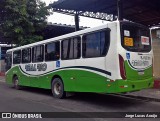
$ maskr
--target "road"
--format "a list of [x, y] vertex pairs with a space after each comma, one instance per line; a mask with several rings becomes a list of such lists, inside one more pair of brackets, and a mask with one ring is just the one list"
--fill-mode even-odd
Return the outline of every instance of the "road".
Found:
[[[0, 112], [160, 112], [160, 102], [156, 102], [150, 101], [131, 98], [127, 98], [119, 96], [111, 95], [104, 95], [88, 93], [77, 93], [76, 95], [69, 97], [65, 99], [57, 99], [53, 98], [50, 90], [39, 89], [35, 88], [30, 88], [26, 87], [21, 90], [17, 90], [11, 87], [1, 80], [0, 83]], [[96, 121], [100, 121], [113, 120], [117, 121], [117, 119], [113, 119], [95, 118], [85, 118], [81, 119], [81, 118], [74, 119], [72, 118], [73, 121], [89, 121], [91, 120]], [[69, 121], [72, 119], [67, 119], [63, 118], [61, 119], [57, 119], [55, 120], [62, 121]], [[148, 121], [152, 119], [150, 119], [137, 119], [140, 121]], [[118, 119], [119, 120], [128, 121], [129, 119]], [[153, 119], [151, 120], [156, 120], [158, 121], [160, 119]], [[134, 119], [130, 119], [131, 120], [136, 120]]]

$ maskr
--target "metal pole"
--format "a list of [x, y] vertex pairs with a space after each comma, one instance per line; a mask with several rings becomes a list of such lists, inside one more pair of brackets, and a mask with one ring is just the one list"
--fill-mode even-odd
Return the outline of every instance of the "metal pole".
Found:
[[79, 16], [78, 12], [76, 12], [75, 17], [75, 31], [78, 31], [79, 29]]
[[117, 0], [117, 8], [118, 16], [118, 20], [123, 20], [123, 0]]

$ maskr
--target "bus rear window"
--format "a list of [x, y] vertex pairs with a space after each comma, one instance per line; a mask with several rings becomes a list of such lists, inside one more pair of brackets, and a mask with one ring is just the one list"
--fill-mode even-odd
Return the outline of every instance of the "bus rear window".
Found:
[[122, 39], [121, 37], [122, 41], [121, 42], [123, 47], [128, 51], [137, 52], [149, 52], [151, 49], [151, 43], [149, 29], [146, 27], [138, 26], [137, 24], [133, 25], [135, 24], [130, 24], [122, 23], [121, 26], [121, 31]]

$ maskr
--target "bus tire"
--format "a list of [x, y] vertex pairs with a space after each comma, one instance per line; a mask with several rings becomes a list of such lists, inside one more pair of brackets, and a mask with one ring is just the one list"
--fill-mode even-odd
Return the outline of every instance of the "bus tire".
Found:
[[54, 78], [54, 80], [52, 82], [52, 89], [51, 87], [52, 91], [53, 97], [57, 98], [62, 99], [66, 97], [66, 92], [64, 90], [64, 86], [62, 80], [59, 78]]
[[20, 89], [19, 82], [19, 80], [17, 76], [14, 76], [13, 79], [13, 87], [18, 90]]

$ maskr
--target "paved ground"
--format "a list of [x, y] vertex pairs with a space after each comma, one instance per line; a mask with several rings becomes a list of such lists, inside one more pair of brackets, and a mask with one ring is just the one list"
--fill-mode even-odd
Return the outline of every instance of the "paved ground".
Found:
[[[37, 89], [33, 88], [24, 88], [21, 90], [15, 90], [14, 88], [10, 87], [6, 84], [2, 78], [0, 80], [0, 112], [160, 112], [160, 102], [156, 102], [152, 100], [144, 100], [116, 95], [105, 95], [86, 93], [79, 93], [74, 96], [62, 100], [53, 98], [50, 90]], [[160, 119], [120, 119], [88, 118], [82, 118], [72, 119], [66, 118], [68, 119], [62, 118], [64, 119], [53, 119], [51, 120], [66, 121], [71, 121], [69, 120], [78, 121], [104, 121], [108, 120], [115, 121], [128, 121], [132, 120], [145, 121], [156, 120], [158, 121]], [[160, 95], [159, 93], [156, 95]], [[51, 119], [47, 119], [45, 120], [49, 120]], [[37, 121], [40, 120], [39, 118]], [[1, 118], [0, 121], [2, 120]]]
[[139, 91], [125, 94], [128, 95], [129, 95], [141, 97], [152, 99], [154, 100], [154, 99], [160, 102], [160, 89], [146, 89]]

